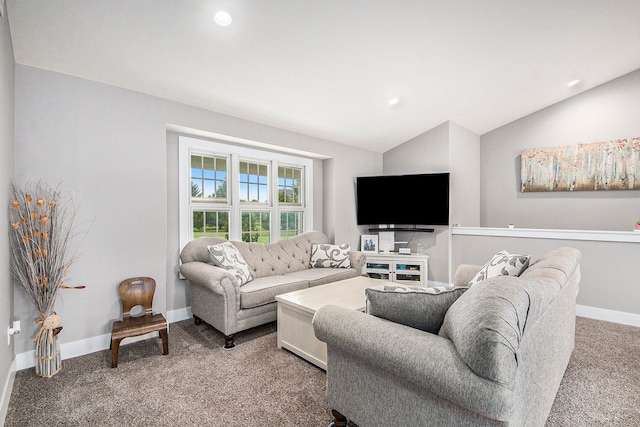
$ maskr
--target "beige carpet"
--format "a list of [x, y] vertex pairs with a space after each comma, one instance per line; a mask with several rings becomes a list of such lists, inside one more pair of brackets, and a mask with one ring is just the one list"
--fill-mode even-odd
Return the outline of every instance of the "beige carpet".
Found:
[[[63, 370], [51, 379], [37, 378], [32, 369], [17, 372], [9, 406], [5, 426], [225, 426], [327, 426], [331, 419], [325, 400], [325, 375], [323, 371], [284, 350], [278, 350], [276, 344], [275, 323], [237, 334], [237, 349], [223, 352], [224, 337], [206, 324], [197, 326], [188, 320], [170, 325], [170, 354], [162, 357], [160, 339], [154, 339], [122, 346], [118, 368], [111, 369], [109, 350], [63, 361]], [[576, 349], [560, 389], [547, 426], [640, 426], [640, 328], [578, 318]]]

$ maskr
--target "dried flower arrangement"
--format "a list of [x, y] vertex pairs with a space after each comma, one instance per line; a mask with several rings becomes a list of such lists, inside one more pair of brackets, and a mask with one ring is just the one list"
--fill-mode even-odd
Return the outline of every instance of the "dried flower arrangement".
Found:
[[12, 200], [9, 208], [11, 256], [10, 263], [12, 272], [30, 297], [39, 313], [39, 318], [35, 321], [40, 327], [34, 339], [36, 350], [36, 375], [48, 378], [59, 372], [62, 366], [57, 336], [62, 328], [60, 318], [53, 310], [59, 290], [65, 287], [63, 280], [68, 273], [71, 265], [77, 257], [77, 250], [72, 249], [72, 239], [77, 232], [74, 228], [75, 210], [72, 197], [63, 195], [58, 189], [38, 182], [29, 184], [22, 188], [12, 183], [10, 191]]

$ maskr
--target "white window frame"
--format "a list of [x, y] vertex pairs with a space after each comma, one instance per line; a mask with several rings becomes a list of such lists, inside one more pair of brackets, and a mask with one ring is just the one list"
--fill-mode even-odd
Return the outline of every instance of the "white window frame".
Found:
[[[229, 144], [222, 140], [210, 140], [183, 135], [179, 135], [178, 139], [179, 151], [179, 205], [180, 246], [181, 250], [192, 238], [193, 228], [192, 224], [193, 210], [206, 210], [212, 208], [216, 210], [229, 210], [229, 240], [241, 240], [241, 210], [271, 210], [270, 227], [270, 242], [280, 241], [280, 207], [278, 203], [278, 165], [303, 167], [302, 206], [298, 207], [283, 205], [282, 209], [287, 211], [296, 210], [302, 211], [304, 220], [303, 231], [311, 231], [313, 222], [313, 160], [309, 158], [296, 156], [248, 147]], [[218, 156], [228, 156], [227, 169], [227, 203], [212, 202], [211, 204], [202, 202], [192, 203], [191, 199], [190, 158], [191, 154]], [[268, 162], [269, 180], [269, 201], [268, 206], [246, 204], [240, 205], [238, 187], [239, 189], [239, 163], [241, 161]]]

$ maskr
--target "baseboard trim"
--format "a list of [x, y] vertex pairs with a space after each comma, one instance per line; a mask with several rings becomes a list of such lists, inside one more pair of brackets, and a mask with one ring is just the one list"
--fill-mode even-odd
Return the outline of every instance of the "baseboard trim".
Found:
[[580, 305], [576, 305], [576, 314], [579, 316], [616, 323], [640, 327], [640, 314], [636, 314], [593, 307]]
[[[59, 345], [63, 360], [72, 358], [104, 350], [109, 349], [111, 336], [110, 333], [98, 336]], [[17, 354], [15, 355], [16, 371], [35, 367], [35, 350]], [[192, 317], [190, 306], [182, 309], [168, 311], [166, 317], [169, 324], [188, 319]], [[159, 334], [154, 332], [145, 335], [129, 338], [122, 342], [123, 346], [155, 336]]]
[[14, 359], [10, 366], [9, 375], [2, 391], [0, 410], [0, 425], [4, 425], [6, 418], [9, 403], [14, 381], [16, 372], [16, 364]]
[[[640, 314], [636, 314], [580, 305], [576, 305], [576, 315], [584, 317], [640, 327]], [[99, 336], [73, 342], [61, 344], [61, 351], [63, 360], [84, 355], [103, 350], [108, 349], [110, 345], [110, 334], [105, 334]], [[14, 361], [15, 366], [13, 372], [35, 367], [35, 350], [17, 354]], [[180, 321], [192, 318], [192, 314], [190, 306], [182, 309], [174, 310], [167, 312], [167, 319], [170, 324]], [[156, 333], [146, 335], [129, 339], [121, 344], [126, 345], [154, 336]], [[5, 393], [8, 391], [5, 386]]]

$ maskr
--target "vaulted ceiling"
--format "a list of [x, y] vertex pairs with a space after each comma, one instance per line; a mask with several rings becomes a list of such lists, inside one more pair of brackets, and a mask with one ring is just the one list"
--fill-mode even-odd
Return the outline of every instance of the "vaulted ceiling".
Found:
[[[383, 152], [450, 119], [479, 135], [581, 92], [640, 68], [640, 0], [219, 0], [5, 0], [16, 62], [112, 85], [321, 138]], [[231, 14], [233, 23], [225, 27], [214, 24], [213, 14], [222, 8]], [[395, 106], [387, 103], [394, 96], [400, 100]], [[571, 80], [581, 80], [576, 86], [566, 86]]]

